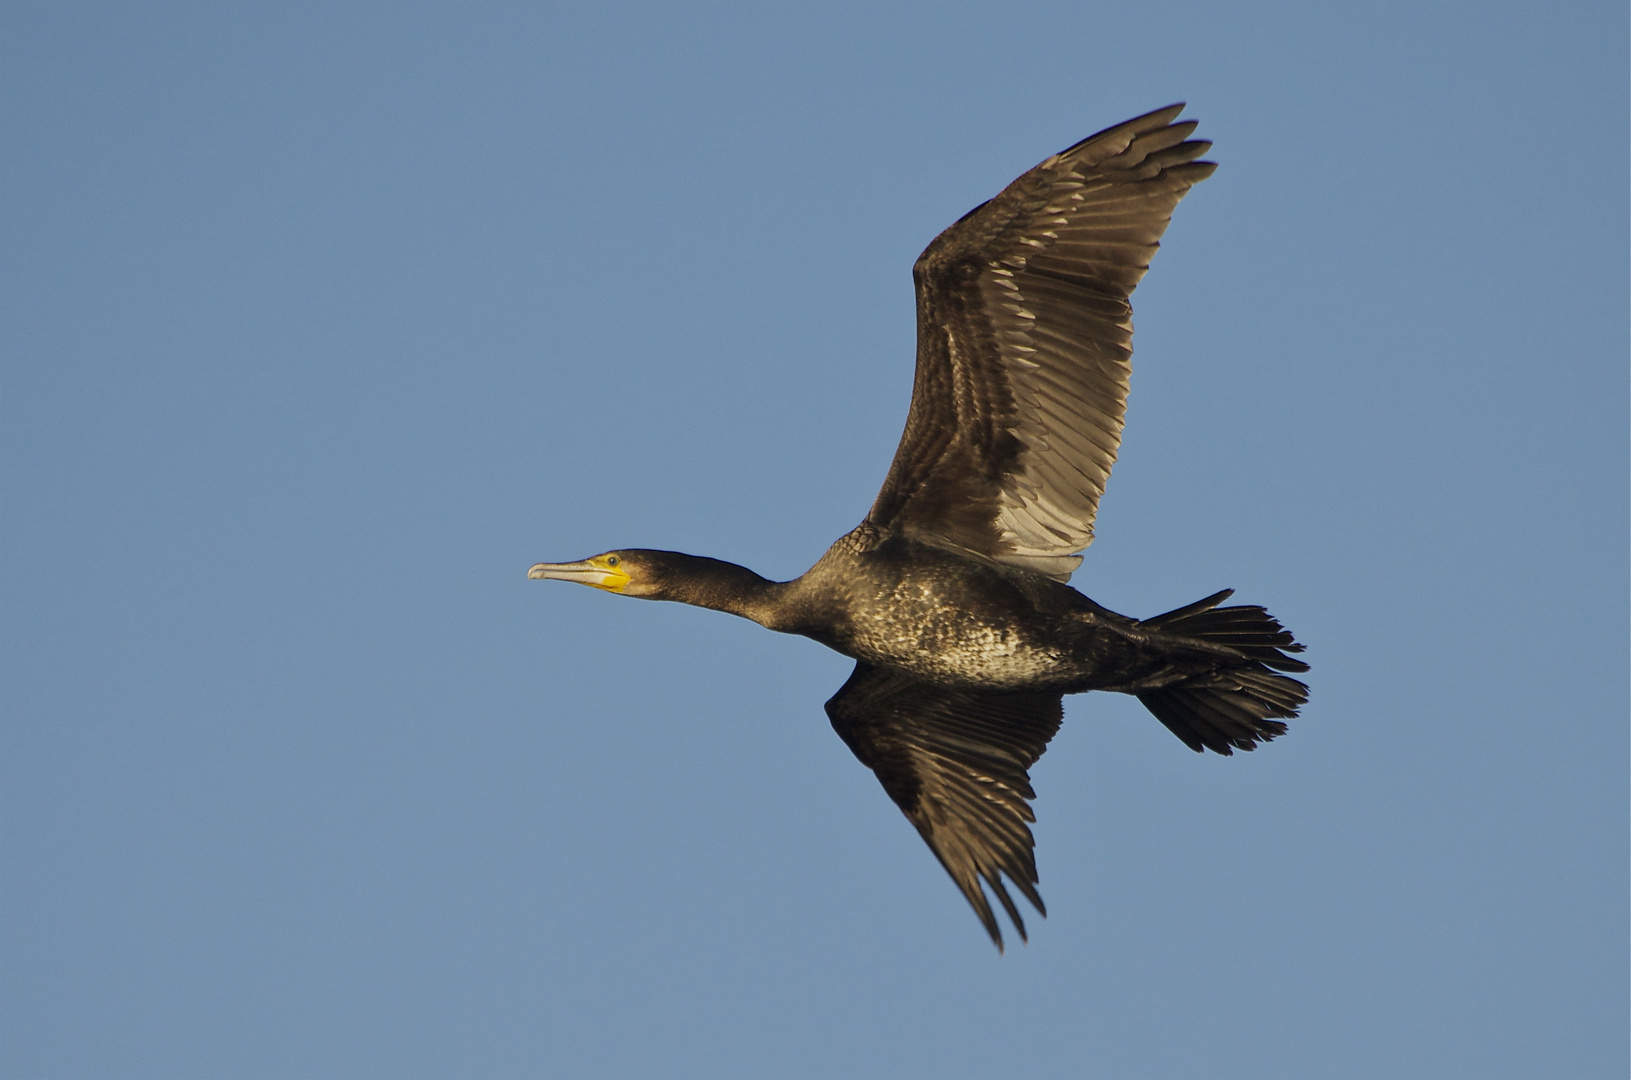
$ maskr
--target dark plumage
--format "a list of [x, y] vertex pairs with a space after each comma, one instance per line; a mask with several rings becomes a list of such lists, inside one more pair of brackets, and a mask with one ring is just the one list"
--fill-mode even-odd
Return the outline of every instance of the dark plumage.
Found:
[[1180, 198], [1215, 169], [1177, 104], [1110, 128], [1044, 161], [934, 239], [914, 266], [918, 314], [918, 357], [911, 408], [889, 475], [868, 516], [798, 579], [776, 584], [732, 563], [671, 552], [621, 549], [575, 563], [534, 565], [528, 576], [576, 581], [631, 596], [677, 601], [738, 614], [778, 631], [808, 636], [858, 661], [853, 675], [825, 706], [835, 730], [911, 820], [963, 893], [1000, 949], [1003, 939], [982, 881], [1026, 936], [1004, 877], [1044, 914], [1034, 860], [1028, 771], [1062, 721], [1062, 695], [1097, 689], [1133, 694], [1188, 747], [1227, 755], [1277, 737], [1307, 698], [1305, 685], [1278, 672], [1307, 671], [1293, 637], [1259, 606], [1219, 607], [1229, 590], [1164, 615], [1138, 621], [1107, 610], [1065, 584], [1092, 539], [1096, 509], [1119, 446], [1130, 371], [1131, 297]]

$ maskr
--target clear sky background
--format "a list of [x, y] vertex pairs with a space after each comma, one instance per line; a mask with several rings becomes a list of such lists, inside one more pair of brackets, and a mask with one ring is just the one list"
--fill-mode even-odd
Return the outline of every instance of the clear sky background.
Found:
[[[1624, 3], [1188, 3], [826, 4], [7, 4], [0, 18], [4, 710], [0, 1072], [7, 1077], [1623, 1077], [1627, 1070], [1627, 14]], [[674, 547], [794, 577], [867, 511], [905, 420], [914, 347], [910, 263], [936, 232], [1041, 158], [1104, 126], [1185, 99], [1222, 167], [1184, 202], [1135, 304], [1139, 336], [1127, 438], [1077, 587], [1118, 611], [1148, 616], [1233, 585], [1308, 643], [1313, 702], [1285, 740], [1235, 759], [1194, 756], [1129, 698], [1078, 696], [1035, 775], [1045, 920], [1001, 957], [915, 833], [822, 715], [850, 662], [721, 614], [525, 580], [527, 565], [623, 546]]]

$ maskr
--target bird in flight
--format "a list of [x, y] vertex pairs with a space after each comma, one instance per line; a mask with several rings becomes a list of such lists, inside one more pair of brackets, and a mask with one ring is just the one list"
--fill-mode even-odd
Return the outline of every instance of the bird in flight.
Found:
[[1097, 690], [1131, 694], [1191, 749], [1227, 755], [1279, 737], [1307, 699], [1306, 685], [1282, 673], [1308, 671], [1293, 636], [1259, 606], [1222, 606], [1231, 589], [1142, 621], [1106, 609], [1066, 584], [1092, 539], [1097, 507], [1119, 448], [1131, 367], [1131, 293], [1142, 278], [1180, 199], [1216, 168], [1178, 104], [1118, 124], [1049, 157], [937, 236], [914, 265], [918, 334], [915, 380], [905, 430], [883, 486], [862, 524], [837, 540], [810, 570], [792, 581], [774, 582], [733, 563], [668, 551], [620, 548], [577, 562], [535, 564], [528, 577], [576, 582], [626, 596], [680, 602], [741, 615], [773, 630], [811, 638], [857, 661], [852, 675], [825, 707], [834, 729], [910, 820], [973, 908], [999, 951], [1004, 941], [986, 887], [1025, 939], [1025, 924], [1004, 879], [1045, 916], [1035, 863], [1029, 771], [1061, 724], [1062, 695]]

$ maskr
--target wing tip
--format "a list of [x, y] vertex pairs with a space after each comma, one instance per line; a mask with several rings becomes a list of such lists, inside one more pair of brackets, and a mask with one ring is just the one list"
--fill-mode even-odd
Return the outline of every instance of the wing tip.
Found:
[[1113, 125], [1087, 136], [1058, 153], [1055, 157], [1062, 158], [1085, 145], [1113, 133], [1127, 132], [1134, 136], [1169, 126], [1187, 108], [1187, 102], [1179, 101], [1145, 113]]
[[1042, 918], [1047, 918], [1046, 908], [1034, 884], [1006, 869], [979, 870], [967, 881], [953, 874], [953, 878], [1000, 954], [1005, 954], [1005, 942], [1000, 921], [996, 916], [986, 892], [988, 886], [1008, 916], [1022, 944], [1028, 944], [1028, 931], [1022, 914], [1007, 888], [1008, 883], [1016, 885]]

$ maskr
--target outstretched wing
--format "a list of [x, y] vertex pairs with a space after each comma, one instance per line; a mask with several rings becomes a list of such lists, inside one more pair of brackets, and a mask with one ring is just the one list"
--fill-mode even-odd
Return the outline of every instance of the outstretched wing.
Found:
[[900, 672], [858, 663], [850, 678], [825, 707], [835, 730], [863, 764], [873, 769], [888, 794], [911, 821], [968, 900], [1000, 951], [1003, 935], [980, 883], [988, 884], [1025, 940], [1025, 925], [1001, 878], [1005, 875], [1044, 916], [1047, 912], [1037, 891], [1033, 836], [1027, 824], [1036, 820], [1027, 800], [1035, 798], [1027, 773], [1058, 729], [1062, 715], [1061, 695], [1045, 693], [996, 694], [947, 689], [922, 683]]
[[1196, 160], [1211, 143], [1187, 140], [1195, 122], [1174, 123], [1180, 103], [1098, 133], [1039, 164], [937, 237], [914, 264], [918, 319], [918, 354], [912, 402], [901, 444], [868, 521], [1067, 581], [1092, 537], [1097, 506], [1118, 451], [1129, 384], [1132, 327], [1129, 297], [1144, 274], [1178, 202], [1191, 186], [1210, 175], [1216, 165]]

